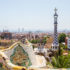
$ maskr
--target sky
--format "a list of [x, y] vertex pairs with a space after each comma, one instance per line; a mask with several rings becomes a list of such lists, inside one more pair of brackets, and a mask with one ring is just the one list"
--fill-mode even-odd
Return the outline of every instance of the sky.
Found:
[[58, 30], [70, 30], [70, 0], [0, 0], [0, 30], [2, 31], [3, 29], [7, 30], [8, 29], [10, 31], [17, 31], [19, 28], [22, 32], [23, 28], [25, 30], [31, 31], [29, 30], [34, 31], [40, 30], [47, 31], [53, 31], [54, 25], [54, 16], [53, 18], [54, 13], [54, 9], [55, 7], [59, 10], [57, 11], [58, 15]]

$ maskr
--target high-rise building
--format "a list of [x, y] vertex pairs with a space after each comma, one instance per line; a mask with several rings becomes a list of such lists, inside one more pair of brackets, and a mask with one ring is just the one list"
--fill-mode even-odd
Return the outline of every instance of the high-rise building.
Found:
[[58, 38], [57, 27], [57, 23], [58, 25], [57, 20], [58, 16], [57, 13], [57, 9], [55, 7], [54, 12], [55, 10], [54, 19], [54, 37], [53, 41], [52, 48], [53, 51], [57, 51], [59, 48]]

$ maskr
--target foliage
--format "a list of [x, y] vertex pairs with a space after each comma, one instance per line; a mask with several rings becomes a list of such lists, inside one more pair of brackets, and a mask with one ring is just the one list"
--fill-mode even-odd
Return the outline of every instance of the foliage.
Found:
[[70, 53], [67, 55], [63, 55], [64, 49], [67, 49], [67, 46], [63, 45], [65, 44], [60, 43], [59, 46], [59, 50], [57, 55], [57, 52], [54, 56], [53, 58], [52, 56], [52, 62], [51, 62], [54, 68], [70, 68]]
[[47, 61], [46, 65], [48, 66], [46, 67], [53, 68], [52, 64], [51, 63]]
[[1, 62], [0, 65], [1, 68], [3, 66]]
[[60, 43], [59, 45], [60, 49], [62, 47], [63, 49], [64, 45], [65, 44]]
[[52, 57], [52, 65], [55, 66], [56, 66], [56, 61], [55, 57]]
[[61, 43], [59, 45], [60, 49], [62, 46], [63, 49], [67, 49], [67, 46]]
[[38, 39], [36, 40], [32, 40], [29, 42], [36, 44], [36, 43], [40, 43], [40, 40]]
[[62, 46], [59, 50], [59, 55], [63, 55], [64, 50], [63, 50]]
[[62, 33], [61, 33], [58, 38], [59, 42], [60, 43], [65, 42], [65, 40], [66, 34]]
[[54, 68], [70, 68], [70, 54], [66, 56], [63, 56], [63, 55], [56, 57], [52, 57], [52, 64]]
[[2, 68], [0, 68], [0, 70], [5, 70]]
[[64, 45], [60, 43], [59, 46], [59, 55], [62, 55], [64, 51], [65, 45]]
[[47, 37], [44, 37], [41, 39], [30, 40], [30, 42], [36, 44], [37, 43], [41, 43], [45, 44], [47, 40]]
[[45, 43], [47, 42], [47, 38], [45, 36], [42, 41], [42, 43], [46, 44]]
[[33, 49], [37, 47], [33, 45]]

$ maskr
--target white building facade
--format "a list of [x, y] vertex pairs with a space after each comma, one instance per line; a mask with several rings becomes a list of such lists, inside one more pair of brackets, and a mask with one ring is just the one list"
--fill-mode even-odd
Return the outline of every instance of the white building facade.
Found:
[[69, 50], [70, 48], [70, 37], [68, 37], [67, 42], [67, 46]]

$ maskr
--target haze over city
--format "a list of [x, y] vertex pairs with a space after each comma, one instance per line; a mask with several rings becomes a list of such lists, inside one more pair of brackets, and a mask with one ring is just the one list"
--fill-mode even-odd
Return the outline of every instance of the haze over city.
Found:
[[52, 31], [53, 29], [53, 25], [54, 21], [53, 21], [54, 19], [53, 18], [54, 10], [55, 6], [58, 10], [58, 31], [63, 30], [70, 30], [69, 27], [70, 29], [70, 22], [69, 17], [70, 19], [70, 13], [69, 15], [70, 11], [70, 0], [0, 0], [0, 30], [2, 31], [3, 29], [7, 29], [11, 31], [15, 31], [18, 30], [19, 27], [20, 29], [24, 28], [24, 30], [31, 31], [41, 30], [46, 31], [50, 31], [48, 30]]

